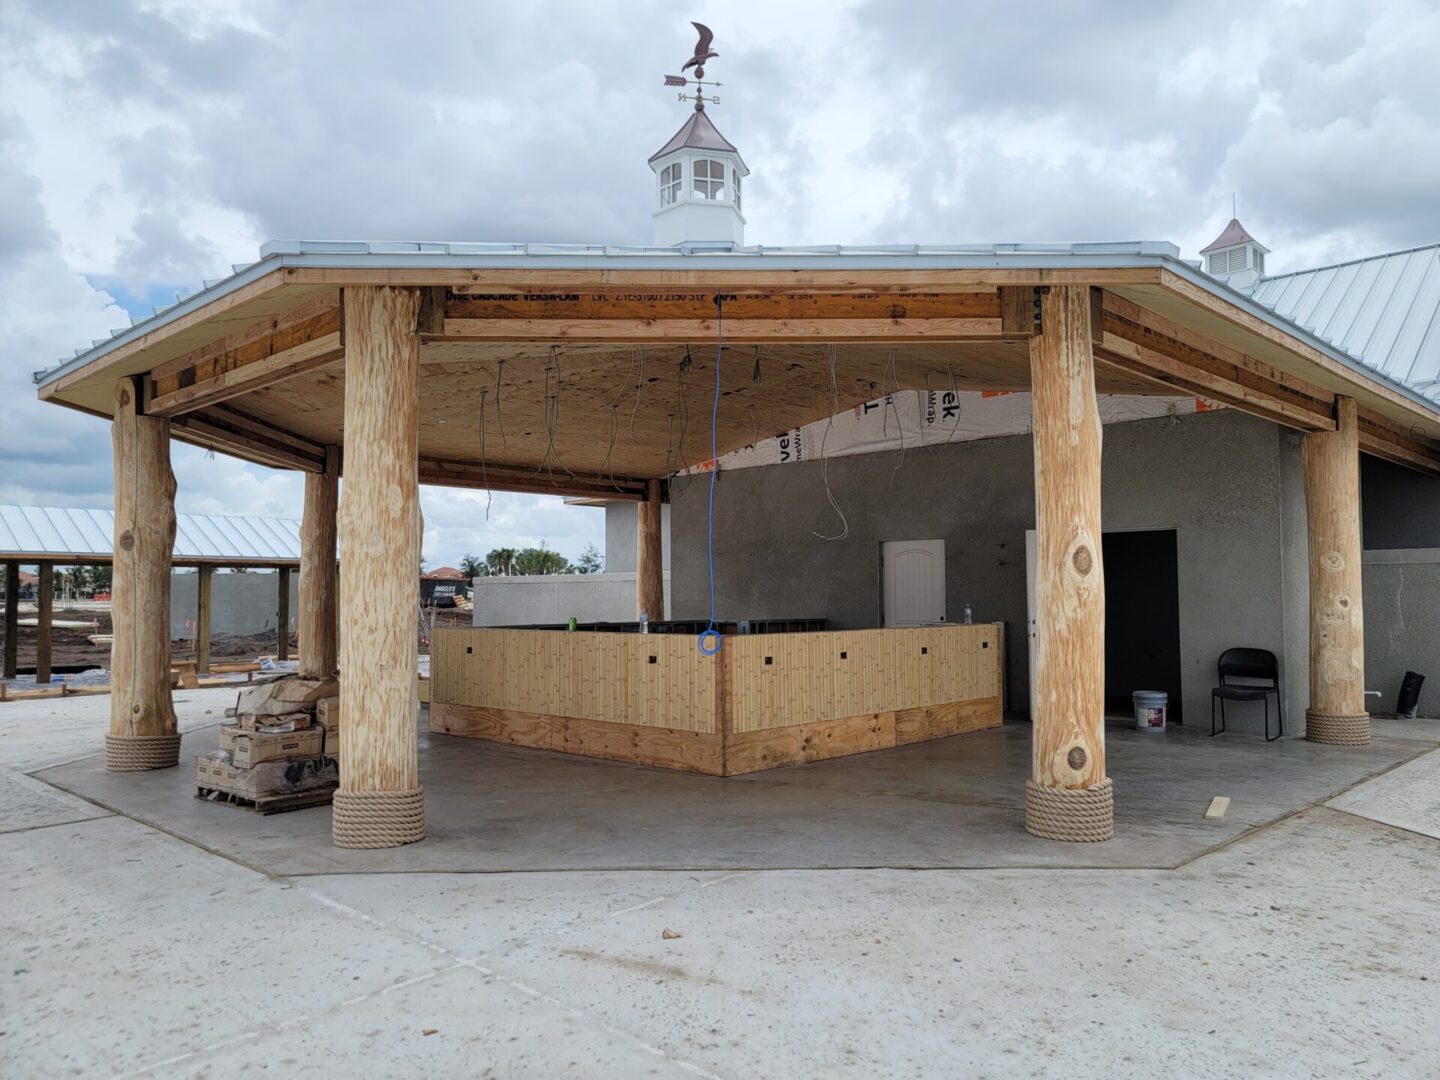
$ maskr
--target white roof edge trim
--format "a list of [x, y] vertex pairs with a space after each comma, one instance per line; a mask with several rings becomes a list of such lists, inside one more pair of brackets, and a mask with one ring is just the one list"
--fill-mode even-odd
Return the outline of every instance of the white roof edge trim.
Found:
[[593, 269], [622, 263], [632, 269], [674, 269], [678, 259], [693, 269], [730, 270], [749, 268], [809, 270], [832, 269], [1100, 269], [1162, 267], [1298, 339], [1367, 380], [1384, 386], [1440, 417], [1440, 403], [1374, 369], [1306, 329], [1182, 260], [1177, 245], [1161, 241], [808, 247], [757, 247], [691, 251], [678, 248], [542, 244], [394, 242], [272, 241], [262, 246], [260, 260], [124, 332], [34, 376], [37, 386], [47, 385], [149, 332], [183, 316], [278, 269], [513, 269], [521, 265], [539, 269]]

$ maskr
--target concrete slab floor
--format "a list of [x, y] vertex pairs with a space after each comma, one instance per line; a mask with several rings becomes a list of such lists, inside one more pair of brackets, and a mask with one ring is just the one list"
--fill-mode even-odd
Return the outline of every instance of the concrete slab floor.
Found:
[[[1386, 732], [1361, 770], [1383, 773], [1320, 806], [1311, 805], [1174, 869], [829, 869], [268, 875], [17, 773], [5, 747], [24, 744], [30, 761], [65, 761], [73, 748], [64, 723], [52, 754], [41, 730], [0, 748], [0, 915], [0, 1076], [283, 1076], [696, 1077], [1137, 1077], [1177, 1076], [1432, 1077], [1440, 1052], [1440, 842], [1430, 793], [1440, 787], [1440, 757], [1424, 728]], [[926, 770], [887, 753], [804, 770], [820, 780], [757, 777], [729, 786], [829, 812], [849, 798], [848, 814], [823, 822], [840, 840], [871, 815], [894, 826], [898, 804], [942, 807], [952, 816], [989, 805], [948, 794], [944, 768]], [[1306, 765], [1338, 784], [1352, 771], [1297, 746], [1190, 745], [1190, 735], [1132, 745], [1110, 732], [1114, 769], [1159, 765], [1199, 776], [1176, 799], [1252, 767], [1266, 773], [1236, 804], [1303, 792]], [[557, 799], [561, 785], [651, 772], [620, 766], [542, 776], [532, 754], [481, 756], [483, 767], [544, 781], [533, 801]], [[1005, 774], [1028, 731], [993, 735], [988, 768]], [[274, 822], [329, 816], [315, 811], [266, 819], [215, 807], [263, 832]], [[1136, 817], [1164, 808], [1158, 786], [1123, 813]], [[42, 722], [0, 711], [0, 730]], [[508, 779], [508, 798], [526, 798], [518, 779]], [[1384, 757], [1409, 761], [1385, 773]], [[206, 719], [193, 701], [187, 722]]]
[[[420, 765], [427, 803], [427, 839], [419, 844], [379, 852], [339, 850], [330, 844], [330, 810], [326, 806], [264, 818], [224, 805], [197, 801], [189, 768], [144, 774], [107, 774], [100, 754], [35, 773], [47, 783], [276, 876], [350, 872], [476, 872], [627, 869], [786, 869], [793, 868], [1174, 867], [1255, 827], [1325, 800], [1440, 743], [1440, 721], [1380, 721], [1374, 741], [1365, 748], [1326, 747], [1291, 738], [1268, 744], [1257, 736], [1172, 728], [1162, 736], [1118, 724], [1107, 731], [1107, 760], [1116, 791], [1117, 838], [1105, 844], [1081, 845], [1039, 840], [1023, 832], [1023, 788], [1030, 766], [1030, 726], [1022, 723], [908, 747], [729, 778], [707, 777], [420, 732]], [[182, 762], [216, 746], [216, 728], [200, 728], [184, 736]], [[1214, 795], [1232, 797], [1225, 820], [1207, 821], [1203, 813]]]

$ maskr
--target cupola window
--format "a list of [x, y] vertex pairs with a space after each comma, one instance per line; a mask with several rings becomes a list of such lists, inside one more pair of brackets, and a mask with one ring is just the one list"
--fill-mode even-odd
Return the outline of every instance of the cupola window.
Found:
[[661, 173], [661, 206], [667, 206], [672, 205], [679, 201], [681, 195], [682, 181], [682, 164], [678, 162], [665, 167]]
[[699, 199], [716, 200], [725, 198], [724, 186], [725, 180], [725, 165], [721, 160], [699, 159], [694, 164], [694, 193]]

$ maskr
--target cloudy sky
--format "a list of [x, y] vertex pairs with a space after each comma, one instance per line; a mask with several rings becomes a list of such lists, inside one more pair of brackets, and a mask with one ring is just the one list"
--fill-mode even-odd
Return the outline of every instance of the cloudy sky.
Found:
[[[715, 29], [722, 103], [710, 113], [750, 164], [747, 239], [768, 244], [1167, 239], [1191, 257], [1225, 225], [1234, 192], [1245, 226], [1269, 247], [1272, 273], [1440, 241], [1440, 6], [1435, 0], [1301, 3], [1033, 2], [1023, 6], [955, 0], [490, 3], [0, 0], [0, 502], [111, 506], [109, 428], [101, 421], [35, 401], [30, 373], [254, 256], [265, 239], [470, 240], [648, 243], [651, 179], [645, 160], [686, 117], [659, 82], [690, 54], [693, 17]], [[425, 555], [432, 566], [496, 546], [545, 542], [571, 556], [604, 537], [599, 513], [540, 497], [497, 495], [487, 523], [483, 495], [427, 488]], [[299, 477], [174, 446], [181, 511], [299, 516]]]

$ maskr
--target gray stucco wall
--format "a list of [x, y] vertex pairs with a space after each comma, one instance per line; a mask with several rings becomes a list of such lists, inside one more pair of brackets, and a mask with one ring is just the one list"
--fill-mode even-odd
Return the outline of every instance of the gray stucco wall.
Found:
[[[636, 573], [607, 573], [590, 575], [554, 575], [476, 578], [473, 583], [473, 625], [477, 627], [564, 623], [572, 616], [581, 622], [633, 622], [636, 618]], [[669, 573], [665, 576], [666, 618], [671, 605]], [[659, 619], [659, 613], [651, 613], [652, 618]]]
[[[211, 610], [211, 636], [223, 634], [242, 636], [277, 633], [278, 599], [278, 582], [275, 572], [256, 571], [240, 574], [216, 571], [212, 577]], [[172, 639], [193, 639], [196, 614], [198, 574], [194, 572], [178, 572], [171, 575], [171, 599], [170, 632]], [[299, 601], [297, 572], [291, 571], [289, 584], [291, 628], [295, 628]]]
[[[607, 573], [634, 573], [636, 569], [638, 503], [624, 501], [618, 501], [605, 504], [605, 565]], [[671, 566], [670, 507], [668, 503], [662, 505], [662, 565], [667, 572]]]
[[1363, 569], [1366, 679], [1367, 689], [1380, 691], [1381, 697], [1368, 699], [1373, 711], [1394, 712], [1401, 678], [1408, 669], [1427, 676], [1422, 689], [1419, 712], [1421, 716], [1440, 717], [1440, 547], [1366, 551]]
[[[716, 489], [717, 614], [722, 618], [824, 617], [837, 629], [880, 624], [880, 541], [943, 537], [946, 542], [946, 607], [952, 620], [970, 603], [977, 621], [1006, 621], [1009, 707], [1028, 709], [1024, 535], [1034, 524], [1032, 443], [1029, 435], [913, 450], [892, 480], [895, 455], [873, 454], [833, 459], [829, 466], [831, 489], [850, 522], [846, 540], [828, 542], [813, 535], [837, 533], [840, 521], [826, 501], [819, 461], [723, 472]], [[1175, 528], [1178, 538], [1183, 710], [1190, 724], [1207, 724], [1217, 655], [1232, 644], [1258, 646], [1281, 654], [1291, 731], [1303, 730], [1305, 597], [1295, 593], [1297, 549], [1303, 578], [1303, 494], [1299, 488], [1298, 448], [1278, 426], [1229, 410], [1113, 425], [1104, 428], [1102, 520], [1106, 529]], [[673, 500], [675, 618], [704, 618], [706, 611], [705, 488], [695, 483]], [[1259, 731], [1260, 717], [1233, 716], [1232, 727]]]

